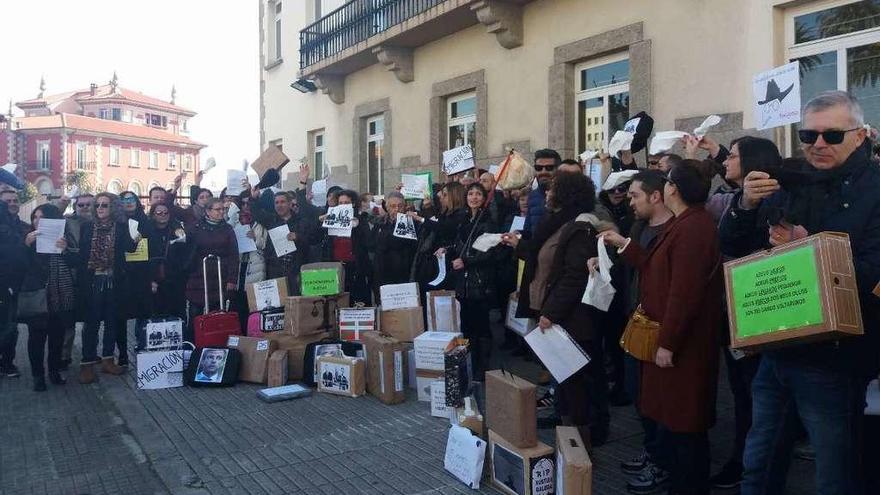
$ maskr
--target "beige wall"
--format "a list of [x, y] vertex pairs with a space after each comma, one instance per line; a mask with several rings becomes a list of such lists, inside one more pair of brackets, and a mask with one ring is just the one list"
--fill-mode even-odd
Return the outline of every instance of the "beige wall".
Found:
[[[776, 0], [631, 0], [622, 5], [620, 0], [537, 0], [524, 7], [524, 43], [520, 48], [504, 49], [480, 23], [414, 50], [414, 82], [401, 83], [379, 63], [347, 76], [345, 83], [345, 103], [336, 105], [322, 93], [301, 94], [288, 86], [298, 75], [298, 30], [306, 24], [306, 7], [284, 5], [284, 63], [264, 73], [264, 143], [282, 138], [285, 152], [294, 157], [305, 156], [307, 131], [325, 127], [326, 159], [334, 167], [345, 165], [351, 177], [346, 179], [349, 186], [357, 187], [357, 164], [353, 164], [352, 122], [355, 106], [386, 98], [390, 100], [393, 142], [391, 167], [398, 168], [402, 159], [418, 156], [426, 169], [430, 160], [429, 101], [434, 83], [483, 69], [488, 90], [488, 157], [501, 156], [504, 143], [529, 140], [532, 151], [545, 146], [548, 140], [548, 111], [548, 70], [554, 62], [554, 47], [636, 23], [642, 23], [645, 40], [651, 41], [651, 102], [656, 131], [673, 129], [677, 120], [713, 114], [742, 113], [743, 127], [751, 128], [751, 77], [755, 73], [783, 63], [782, 12], [774, 6], [793, 4]], [[385, 186], [395, 183], [397, 170], [386, 173]]]

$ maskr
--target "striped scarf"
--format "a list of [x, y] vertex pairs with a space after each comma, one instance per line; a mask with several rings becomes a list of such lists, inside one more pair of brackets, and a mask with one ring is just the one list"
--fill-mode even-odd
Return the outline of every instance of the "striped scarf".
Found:
[[72, 272], [68, 266], [64, 261], [61, 255], [48, 255], [48, 264], [47, 302], [49, 311], [54, 313], [73, 310], [74, 306], [73, 288], [74, 284]]

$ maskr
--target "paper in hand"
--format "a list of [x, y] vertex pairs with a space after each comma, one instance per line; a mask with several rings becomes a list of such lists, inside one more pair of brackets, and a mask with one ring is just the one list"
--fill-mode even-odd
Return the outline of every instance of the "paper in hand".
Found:
[[651, 141], [651, 144], [649, 150], [649, 154], [654, 155], [667, 151], [673, 148], [676, 143], [682, 138], [688, 135], [686, 132], [678, 131], [663, 131], [655, 134]]
[[512, 222], [510, 229], [511, 232], [518, 231], [522, 231], [524, 230], [526, 218], [523, 216], [514, 216]]
[[707, 134], [709, 129], [714, 126], [721, 122], [721, 117], [717, 115], [710, 115], [703, 121], [701, 125], [694, 129], [693, 134], [697, 139], [701, 139]]
[[313, 196], [311, 201], [313, 205], [318, 207], [322, 207], [326, 206], [326, 198], [328, 187], [326, 178], [321, 180], [317, 180], [312, 183], [311, 190]]
[[618, 153], [623, 150], [630, 150], [634, 138], [634, 134], [626, 131], [617, 131], [611, 139], [609, 143], [609, 154], [613, 157], [617, 156]]
[[251, 239], [247, 234], [252, 231], [250, 225], [237, 224], [233, 229], [235, 233], [238, 247], [239, 254], [241, 254], [256, 251], [257, 247], [254, 239]]
[[284, 224], [269, 230], [268, 233], [271, 240], [277, 256], [282, 256], [296, 251], [297, 247], [293, 241], [288, 240], [287, 236], [290, 232], [288, 224]]
[[131, 219], [128, 220], [129, 233], [131, 238], [135, 239], [139, 232], [138, 233], [138, 228], [139, 224], [138, 221]]
[[588, 364], [590, 359], [583, 350], [571, 337], [568, 333], [557, 324], [542, 332], [538, 326], [525, 336], [525, 340], [557, 381], [561, 383]]
[[591, 160], [598, 154], [598, 150], [585, 150], [584, 152], [579, 155], [579, 160], [580, 158], [581, 163], [587, 163]]
[[44, 254], [60, 254], [64, 251], [58, 247], [56, 242], [64, 236], [66, 219], [53, 219], [41, 218], [38, 223], [36, 234], [36, 247], [37, 253]]
[[437, 257], [438, 267], [438, 273], [434, 280], [430, 281], [428, 284], [435, 287], [442, 283], [445, 279], [446, 275], [446, 265], [445, 254]]
[[497, 234], [485, 233], [481, 235], [473, 242], [472, 247], [482, 252], [486, 252], [490, 249], [496, 246], [500, 243], [502, 238], [502, 234]]
[[398, 213], [395, 223], [395, 227], [392, 235], [399, 238], [416, 240], [417, 238], [415, 225], [412, 218], [402, 213]]
[[598, 272], [590, 274], [587, 286], [581, 302], [587, 305], [591, 305], [602, 311], [607, 312], [614, 298], [616, 291], [611, 282], [611, 269], [613, 264], [608, 255], [603, 239], [598, 238], [598, 248], [599, 268]]
[[244, 190], [243, 181], [247, 180], [247, 173], [242, 170], [228, 169], [227, 172], [226, 194], [230, 196], [239, 196]]

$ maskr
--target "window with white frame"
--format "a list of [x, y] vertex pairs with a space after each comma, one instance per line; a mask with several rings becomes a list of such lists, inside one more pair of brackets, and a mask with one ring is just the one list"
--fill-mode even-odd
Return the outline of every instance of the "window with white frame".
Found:
[[132, 192], [137, 196], [141, 196], [143, 192], [143, 189], [141, 185], [138, 181], [134, 180], [129, 183], [129, 185], [128, 190]]
[[476, 94], [474, 92], [447, 98], [447, 126], [448, 148], [450, 149], [466, 145], [476, 147], [476, 124], [477, 102]]
[[159, 151], [153, 150], [151, 150], [150, 153], [149, 168], [152, 169], [158, 169], [159, 165]]
[[120, 158], [120, 148], [117, 146], [111, 146], [109, 149], [109, 156], [108, 161], [110, 166], [119, 166]]
[[594, 150], [607, 149], [608, 139], [617, 131], [623, 129], [625, 123], [629, 118], [629, 60], [626, 52], [605, 57], [580, 64], [575, 67], [576, 101], [575, 124], [578, 154], [588, 149]]
[[141, 150], [138, 148], [131, 148], [130, 154], [131, 152], [130, 162], [129, 166], [132, 168], [140, 168], [140, 160]]
[[[800, 66], [801, 98], [803, 104], [822, 91], [831, 90], [848, 91], [858, 99], [864, 111], [866, 123], [880, 124], [880, 0], [839, 0], [814, 3], [786, 10], [786, 36], [787, 58], [791, 61], [798, 61]], [[790, 143], [797, 144], [796, 132], [799, 126], [793, 124]], [[790, 146], [790, 153], [799, 152], [799, 146]]]
[[87, 167], [87, 142], [76, 142], [76, 168], [79, 170], [85, 170]]
[[99, 111], [99, 118], [102, 119], [109, 120], [110, 118], [110, 110], [106, 108], [100, 108]]
[[116, 179], [112, 179], [114, 180], [109, 181], [107, 187], [107, 191], [113, 194], [119, 194], [123, 190], [122, 188], [123, 186], [120, 180]]
[[170, 170], [175, 170], [177, 166], [177, 153], [175, 152], [168, 152], [168, 158], [167, 169]]
[[193, 170], [193, 166], [192, 155], [184, 155], [183, 162], [183, 170], [186, 171], [191, 171]]
[[37, 145], [38, 157], [38, 168], [41, 170], [49, 170], [51, 165], [50, 156], [50, 141], [38, 141]]
[[112, 108], [111, 111], [111, 120], [117, 121], [121, 121], [122, 119], [122, 109], [120, 108]]
[[367, 131], [367, 190], [374, 194], [382, 194], [383, 188], [382, 173], [384, 161], [384, 116], [381, 115], [367, 119], [366, 123]]
[[282, 0], [275, 0], [273, 7], [274, 11], [273, 34], [272, 38], [274, 51], [273, 54], [274, 55], [273, 60], [277, 60], [282, 58]]
[[323, 130], [313, 132], [313, 145], [312, 168], [313, 166], [315, 180], [323, 179], [325, 163], [325, 134]]

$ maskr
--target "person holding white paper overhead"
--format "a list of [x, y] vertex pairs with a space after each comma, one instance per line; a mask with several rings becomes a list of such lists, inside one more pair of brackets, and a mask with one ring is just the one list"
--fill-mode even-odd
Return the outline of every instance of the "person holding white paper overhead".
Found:
[[[334, 261], [343, 263], [345, 275], [345, 291], [350, 293], [352, 303], [360, 302], [370, 306], [372, 301], [372, 282], [373, 272], [367, 249], [371, 241], [369, 225], [365, 222], [361, 222], [358, 217], [351, 219], [351, 236], [329, 236], [327, 243], [327, 250], [324, 254], [325, 261]], [[358, 194], [350, 190], [342, 190], [337, 193], [337, 205], [358, 205]], [[323, 216], [318, 218], [323, 221]]]
[[[380, 208], [380, 216], [379, 223], [372, 232], [375, 249], [375, 259], [374, 294], [381, 285], [405, 283], [410, 281], [410, 272], [418, 243], [418, 239], [410, 239], [393, 236], [396, 221], [397, 213], [404, 213], [405, 201], [401, 193], [395, 191], [386, 194], [384, 208]], [[414, 222], [418, 233], [421, 224]]]

